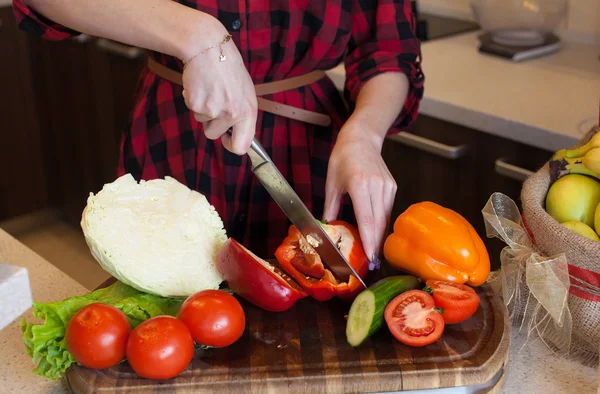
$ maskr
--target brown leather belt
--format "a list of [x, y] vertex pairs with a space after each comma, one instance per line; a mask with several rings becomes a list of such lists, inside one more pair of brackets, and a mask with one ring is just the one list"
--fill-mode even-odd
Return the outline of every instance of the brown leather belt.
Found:
[[[325, 72], [321, 70], [317, 70], [303, 75], [282, 80], [255, 85], [255, 89], [257, 98], [258, 109], [292, 119], [321, 126], [329, 126], [331, 122], [331, 118], [327, 115], [279, 103], [259, 97], [264, 95], [277, 93], [301, 87], [317, 81], [325, 76]], [[148, 57], [147, 68], [158, 76], [167, 80], [175, 84], [182, 85], [182, 74], [167, 67], [159, 63], [151, 57]]]

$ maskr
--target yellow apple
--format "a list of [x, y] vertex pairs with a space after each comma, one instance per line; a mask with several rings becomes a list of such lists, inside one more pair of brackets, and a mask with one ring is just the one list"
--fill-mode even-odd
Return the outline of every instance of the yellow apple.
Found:
[[594, 228], [597, 234], [600, 234], [600, 203], [599, 203], [596, 208], [595, 212], [594, 223]]
[[585, 175], [575, 174], [569, 174], [560, 178], [551, 185], [546, 197], [546, 211], [560, 223], [572, 221], [582, 222], [591, 227], [594, 227], [594, 220], [597, 206], [600, 202], [600, 182], [593, 178]]
[[564, 226], [576, 232], [581, 235], [594, 241], [599, 241], [600, 243], [600, 238], [594, 230], [593, 228], [582, 222], [574, 221], [567, 221], [569, 222], [560, 223]]

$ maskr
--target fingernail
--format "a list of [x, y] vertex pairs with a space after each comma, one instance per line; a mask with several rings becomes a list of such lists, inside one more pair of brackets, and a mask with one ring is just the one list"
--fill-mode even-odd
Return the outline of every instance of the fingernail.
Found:
[[376, 269], [379, 269], [381, 265], [381, 262], [378, 256], [374, 253], [372, 256], [368, 266], [370, 271], [372, 271]]

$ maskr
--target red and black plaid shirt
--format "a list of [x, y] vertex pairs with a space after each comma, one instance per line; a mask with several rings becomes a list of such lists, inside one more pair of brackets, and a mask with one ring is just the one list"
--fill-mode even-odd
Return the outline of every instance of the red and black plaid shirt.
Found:
[[[351, 107], [362, 85], [370, 78], [382, 72], [404, 72], [410, 81], [410, 91], [402, 111], [389, 133], [396, 133], [408, 127], [415, 118], [423, 91], [424, 78], [420, 66], [420, 44], [415, 35], [415, 22], [409, 0], [334, 0], [320, 1], [298, 0], [178, 0], [183, 4], [210, 14], [219, 19], [230, 32], [255, 83], [262, 83], [304, 74], [317, 69], [330, 69], [343, 61], [346, 68], [345, 96]], [[229, 235], [237, 239], [259, 255], [270, 257], [286, 233], [290, 223], [251, 172], [247, 156], [240, 157], [226, 151], [220, 142], [206, 139], [199, 124], [184, 104], [181, 87], [162, 79], [145, 69], [142, 73], [130, 122], [125, 129], [122, 140], [119, 174], [130, 173], [138, 180], [170, 176], [204, 194], [222, 216]], [[324, 78], [309, 86], [264, 97], [271, 100], [327, 114], [333, 119], [331, 127], [321, 127], [259, 111], [256, 134], [279, 169], [317, 218], [322, 215], [328, 161], [337, 133], [349, 115], [342, 98], [330, 79]], [[15, 15], [22, 29], [49, 40], [67, 39], [79, 33], [47, 19], [26, 6], [22, 0], [13, 0]], [[182, 66], [178, 59], [158, 53], [150, 54], [161, 63], [181, 72]], [[348, 198], [339, 216], [351, 222], [355, 220]]]

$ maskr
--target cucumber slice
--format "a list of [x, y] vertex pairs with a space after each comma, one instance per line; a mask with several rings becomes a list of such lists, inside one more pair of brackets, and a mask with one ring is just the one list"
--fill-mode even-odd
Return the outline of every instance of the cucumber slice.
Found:
[[368, 288], [360, 293], [354, 300], [350, 308], [347, 320], [346, 331], [347, 342], [353, 347], [357, 347], [366, 339], [377, 331], [383, 325], [384, 319], [384, 310], [388, 303], [396, 296], [406, 291], [419, 288], [421, 283], [419, 279], [410, 275], [397, 275], [384, 278], [372, 285]]

